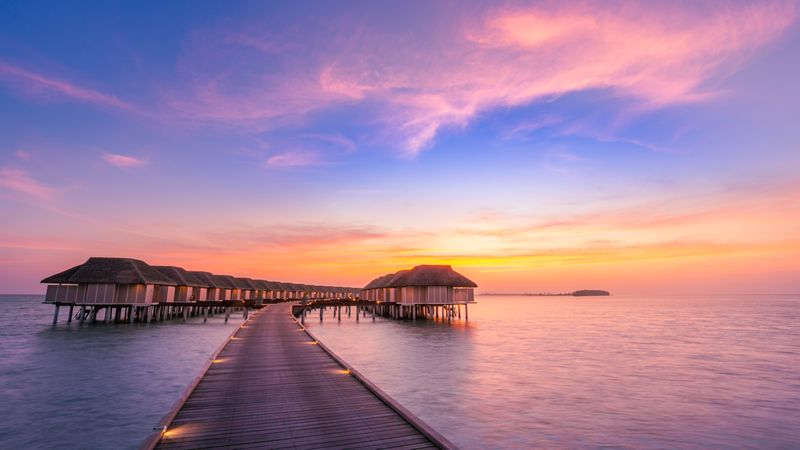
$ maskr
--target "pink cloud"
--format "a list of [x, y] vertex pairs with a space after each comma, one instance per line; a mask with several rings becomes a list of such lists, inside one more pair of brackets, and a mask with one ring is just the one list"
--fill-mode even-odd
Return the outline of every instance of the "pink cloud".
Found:
[[324, 164], [325, 162], [318, 153], [312, 151], [300, 150], [289, 151], [271, 156], [267, 161], [267, 165], [278, 167], [297, 167], [316, 166]]
[[27, 172], [18, 169], [8, 168], [0, 168], [0, 187], [4, 188], [8, 190], [41, 200], [50, 200], [56, 192], [56, 189], [46, 185], [30, 177]]
[[102, 155], [102, 159], [108, 163], [114, 166], [122, 168], [134, 168], [144, 166], [147, 162], [146, 160], [140, 159], [130, 156], [118, 154], [107, 153]]
[[[400, 35], [388, 33], [384, 29], [355, 26], [353, 35], [320, 41], [298, 36], [294, 43], [298, 51], [275, 55], [280, 43], [271, 44], [270, 35], [238, 34], [209, 49], [206, 39], [197, 48], [203, 63], [196, 68], [190, 58], [185, 61], [188, 91], [176, 93], [170, 104], [184, 117], [259, 130], [271, 130], [287, 123], [307, 124], [316, 113], [339, 108], [353, 108], [347, 123], [366, 127], [372, 141], [389, 142], [410, 157], [428, 147], [444, 129], [466, 127], [486, 111], [530, 104], [570, 92], [603, 88], [632, 101], [641, 109], [711, 99], [717, 92], [703, 84], [733, 71], [759, 48], [779, 36], [796, 18], [796, 4], [778, 0], [747, 4], [645, 3], [640, 4], [594, 3], [563, 5], [559, 2], [534, 7], [462, 11], [433, 19], [437, 32]], [[262, 49], [263, 57], [240, 62], [242, 44]]]
[[59, 96], [82, 102], [123, 109], [133, 109], [129, 104], [113, 96], [91, 89], [78, 86], [67, 81], [61, 80], [28, 70], [0, 61], [0, 79], [20, 88], [28, 94], [36, 96]]
[[17, 150], [19, 151], [14, 152], [18, 159], [25, 161], [29, 160], [31, 156], [31, 154], [27, 152], [22, 150]]

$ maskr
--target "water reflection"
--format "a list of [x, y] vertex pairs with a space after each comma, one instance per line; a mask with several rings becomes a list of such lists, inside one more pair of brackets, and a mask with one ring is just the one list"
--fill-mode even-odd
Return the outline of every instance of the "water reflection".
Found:
[[799, 301], [797, 297], [721, 297], [656, 298], [486, 297], [470, 308], [470, 323], [399, 322], [385, 319], [356, 321], [343, 315], [341, 323], [327, 315], [324, 322], [306, 321], [315, 334], [354, 367], [458, 445], [466, 448], [584, 447], [612, 446], [653, 448], [676, 447], [688, 448], [733, 447], [783, 448], [800, 446], [800, 358]]

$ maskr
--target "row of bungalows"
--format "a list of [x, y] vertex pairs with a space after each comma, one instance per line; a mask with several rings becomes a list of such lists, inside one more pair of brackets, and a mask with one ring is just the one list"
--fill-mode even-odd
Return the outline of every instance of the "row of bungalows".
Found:
[[[48, 284], [44, 302], [56, 305], [56, 321], [59, 305], [80, 306], [83, 314], [84, 307], [91, 307], [92, 318], [103, 307], [111, 308], [119, 306], [142, 308], [158, 305], [181, 305], [218, 302], [244, 302], [260, 304], [266, 301], [298, 300], [305, 298], [333, 298], [346, 295], [353, 296], [356, 290], [347, 288], [312, 286], [214, 274], [203, 271], [190, 271], [174, 266], [151, 266], [141, 260], [126, 258], [91, 257], [84, 263], [43, 279], [41, 283]], [[137, 314], [147, 314], [149, 319], [150, 309], [137, 310]]]
[[[362, 290], [360, 295], [361, 299], [378, 303], [397, 306], [397, 308], [384, 308], [393, 316], [405, 317], [421, 315], [425, 316], [430, 312], [438, 316], [438, 306], [445, 307], [449, 318], [451, 314], [460, 314], [460, 305], [466, 305], [474, 302], [474, 290], [477, 284], [455, 271], [448, 265], [420, 265], [408, 270], [403, 270], [376, 278], [366, 285]], [[459, 306], [455, 310], [452, 306]], [[437, 307], [432, 309], [427, 307]]]

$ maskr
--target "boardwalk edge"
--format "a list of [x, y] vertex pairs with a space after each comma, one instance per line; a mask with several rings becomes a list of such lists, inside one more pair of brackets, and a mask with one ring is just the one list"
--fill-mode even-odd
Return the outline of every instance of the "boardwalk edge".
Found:
[[413, 427], [439, 447], [446, 450], [454, 450], [458, 448], [438, 432], [422, 420], [391, 397], [345, 361], [329, 348], [291, 314], [289, 315], [301, 329], [310, 337], [317, 342], [318, 346], [324, 351], [338, 364], [343, 368], [349, 371], [352, 376], [361, 384], [376, 396], [380, 400], [404, 419]]
[[[161, 440], [163, 433], [170, 425], [191, 394], [203, 378], [213, 364], [212, 360], [216, 360], [231, 340], [240, 330], [242, 326], [252, 320], [261, 310], [252, 314], [231, 332], [212, 354], [201, 369], [198, 374], [185, 389], [169, 411], [161, 419], [153, 429], [144, 442], [140, 445], [139, 450], [153, 450]], [[263, 308], [264, 310], [270, 306], [268, 305]]]

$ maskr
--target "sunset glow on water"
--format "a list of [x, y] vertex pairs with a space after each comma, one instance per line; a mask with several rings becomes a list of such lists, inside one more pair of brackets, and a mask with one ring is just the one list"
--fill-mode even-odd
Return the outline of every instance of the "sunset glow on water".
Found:
[[469, 306], [469, 322], [440, 323], [361, 319], [359, 323], [345, 313], [340, 323], [328, 312], [321, 324], [316, 313], [308, 317], [307, 326], [322, 341], [362, 373], [461, 448], [792, 448], [800, 442], [796, 424], [800, 419], [800, 355], [797, 350], [800, 296], [617, 296], [604, 298], [546, 297], [478, 297], [478, 304]]

